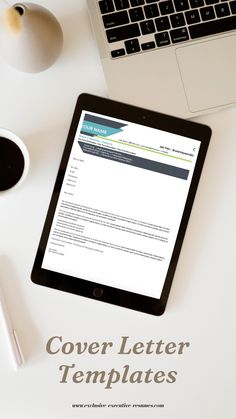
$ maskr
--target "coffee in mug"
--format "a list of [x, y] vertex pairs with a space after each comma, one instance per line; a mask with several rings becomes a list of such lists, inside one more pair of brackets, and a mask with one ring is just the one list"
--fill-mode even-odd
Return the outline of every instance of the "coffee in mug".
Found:
[[23, 181], [27, 174], [29, 166], [29, 156], [26, 147], [22, 141], [14, 134], [7, 130], [0, 129], [0, 192], [6, 191], [10, 189], [19, 185]]

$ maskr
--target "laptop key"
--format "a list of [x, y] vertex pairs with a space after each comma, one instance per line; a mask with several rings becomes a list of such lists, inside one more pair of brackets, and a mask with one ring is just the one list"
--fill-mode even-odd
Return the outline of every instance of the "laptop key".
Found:
[[155, 28], [153, 20], [147, 20], [140, 23], [140, 25], [142, 34], [144, 35], [152, 33], [156, 31]]
[[180, 27], [185, 25], [185, 21], [183, 13], [177, 13], [179, 14], [174, 14], [170, 16], [171, 23], [173, 28]]
[[141, 44], [141, 47], [143, 51], [146, 50], [152, 49], [156, 47], [155, 42], [149, 42]]
[[103, 14], [112, 12], [116, 9], [114, 9], [113, 1], [111, 0], [101, 0], [103, 1], [99, 1], [99, 5], [101, 13]]
[[159, 4], [160, 10], [162, 15], [171, 14], [169, 13], [174, 13], [174, 9], [173, 5], [172, 0], [168, 0], [166, 1], [161, 1]]
[[136, 7], [138, 8], [130, 9], [129, 12], [130, 18], [132, 22], [136, 22], [142, 20], [144, 20], [144, 15], [142, 7]]
[[155, 19], [155, 23], [156, 25], [157, 31], [161, 32], [162, 31], [170, 29], [170, 25], [169, 18], [165, 16], [166, 17], [162, 17]]
[[205, 0], [206, 5], [213, 5], [211, 4], [219, 3], [220, 0]]
[[223, 4], [216, 5], [215, 8], [217, 16], [217, 17], [221, 17], [228, 16], [230, 15], [230, 11], [229, 7], [227, 3], [221, 3]]
[[210, 7], [205, 7], [201, 9], [200, 8], [200, 13], [203, 21], [205, 21], [210, 20], [215, 18], [215, 14], [214, 10], [212, 6], [208, 6]]
[[115, 1], [115, 5], [117, 10], [121, 10], [124, 9], [129, 8], [129, 1], [127, 0], [113, 0]]
[[106, 34], [108, 42], [111, 43], [135, 37], [140, 36], [140, 32], [139, 27], [137, 23], [136, 23], [134, 24], [133, 24], [122, 26], [112, 29], [106, 30]]
[[140, 47], [138, 39], [134, 39], [126, 41], [125, 40], [125, 45], [127, 54], [131, 54], [137, 52], [141, 51], [140, 50]]
[[174, 0], [175, 6], [177, 12], [180, 11], [184, 11], [190, 9], [188, 0]]
[[133, 7], [140, 6], [144, 4], [146, 2], [143, 0], [130, 0], [132, 8]]
[[144, 7], [145, 13], [147, 19], [152, 18], [159, 16], [159, 11], [158, 7], [156, 3], [152, 3], [154, 4], [147, 5]]
[[170, 33], [171, 39], [173, 43], [176, 43], [185, 41], [189, 39], [189, 37], [188, 33], [187, 28], [181, 28], [179, 29], [171, 30]]
[[156, 43], [158, 47], [160, 47], [165, 46], [170, 44], [170, 40], [168, 32], [161, 32], [163, 33], [159, 33], [155, 35]]
[[107, 29], [111, 27], [119, 26], [129, 23], [129, 19], [127, 11], [122, 11], [118, 12], [105, 15], [101, 18], [103, 18], [104, 27]]
[[204, 6], [204, 0], [190, 0], [190, 4], [192, 8], [196, 8]]
[[236, 20], [235, 16], [231, 16], [222, 19], [218, 19], [211, 21], [198, 24], [194, 25], [191, 25], [189, 28], [190, 37], [193, 39], [225, 32], [236, 29]]
[[126, 49], [122, 48], [120, 49], [119, 49], [111, 51], [111, 56], [114, 58], [119, 57], [125, 55], [125, 50]]
[[230, 4], [230, 6], [232, 14], [236, 14], [236, 1], [231, 1]]
[[199, 13], [197, 9], [193, 10], [185, 12], [185, 15], [187, 22], [189, 25], [200, 22], [200, 17]]

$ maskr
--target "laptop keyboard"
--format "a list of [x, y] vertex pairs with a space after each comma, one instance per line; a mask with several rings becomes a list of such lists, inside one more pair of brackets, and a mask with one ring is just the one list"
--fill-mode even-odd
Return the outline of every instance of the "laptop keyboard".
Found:
[[111, 58], [116, 58], [127, 55], [158, 48], [166, 47], [171, 45], [225, 32], [236, 29], [236, 0], [224, 1], [226, 0], [114, 0], [101, 0], [99, 5], [107, 40], [110, 47]]

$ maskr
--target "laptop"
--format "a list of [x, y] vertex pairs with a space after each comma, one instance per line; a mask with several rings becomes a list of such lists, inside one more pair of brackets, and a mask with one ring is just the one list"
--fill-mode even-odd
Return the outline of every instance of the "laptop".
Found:
[[213, 0], [87, 0], [90, 15], [104, 71], [110, 97], [117, 100], [186, 118], [192, 117], [207, 113], [236, 104], [236, 0], [225, 1]]

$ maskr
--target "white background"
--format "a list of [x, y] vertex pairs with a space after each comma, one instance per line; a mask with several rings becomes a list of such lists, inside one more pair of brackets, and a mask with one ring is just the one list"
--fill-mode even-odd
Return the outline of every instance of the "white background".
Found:
[[[158, 318], [34, 285], [30, 280], [30, 274], [53, 186], [77, 96], [83, 91], [105, 96], [107, 92], [96, 47], [91, 32], [85, 1], [77, 0], [46, 0], [38, 2], [49, 8], [56, 14], [62, 25], [65, 37], [65, 48], [57, 64], [44, 73], [37, 75], [20, 74], [1, 62], [0, 67], [0, 126], [11, 130], [24, 139], [31, 155], [31, 169], [26, 181], [19, 190], [0, 196], [0, 283], [6, 297], [15, 326], [18, 332], [26, 359], [25, 366], [16, 373], [12, 369], [4, 338], [0, 332], [0, 417], [4, 419], [35, 419], [110, 418], [111, 414], [115, 418], [141, 418], [212, 419], [235, 419], [234, 395], [235, 391], [235, 232], [236, 194], [235, 190], [236, 172], [235, 165], [236, 143], [236, 109], [230, 109], [199, 118], [198, 121], [209, 124], [213, 130], [212, 140], [177, 269], [166, 312], [163, 316]], [[152, 339], [170, 341], [189, 341], [191, 346], [184, 356], [173, 356], [131, 355], [125, 358], [115, 355], [115, 351], [108, 356], [91, 356], [49, 357], [44, 349], [48, 338], [59, 333], [65, 340], [80, 341], [113, 341], [116, 348], [122, 335], [130, 336], [133, 342]], [[128, 362], [133, 369], [177, 370], [179, 374], [176, 384], [115, 385], [113, 390], [104, 390], [102, 385], [76, 384], [59, 384], [59, 364], [74, 362], [81, 370], [121, 368]], [[70, 408], [71, 403], [88, 402], [122, 402], [165, 403], [165, 410], [146, 410], [82, 411]]]

